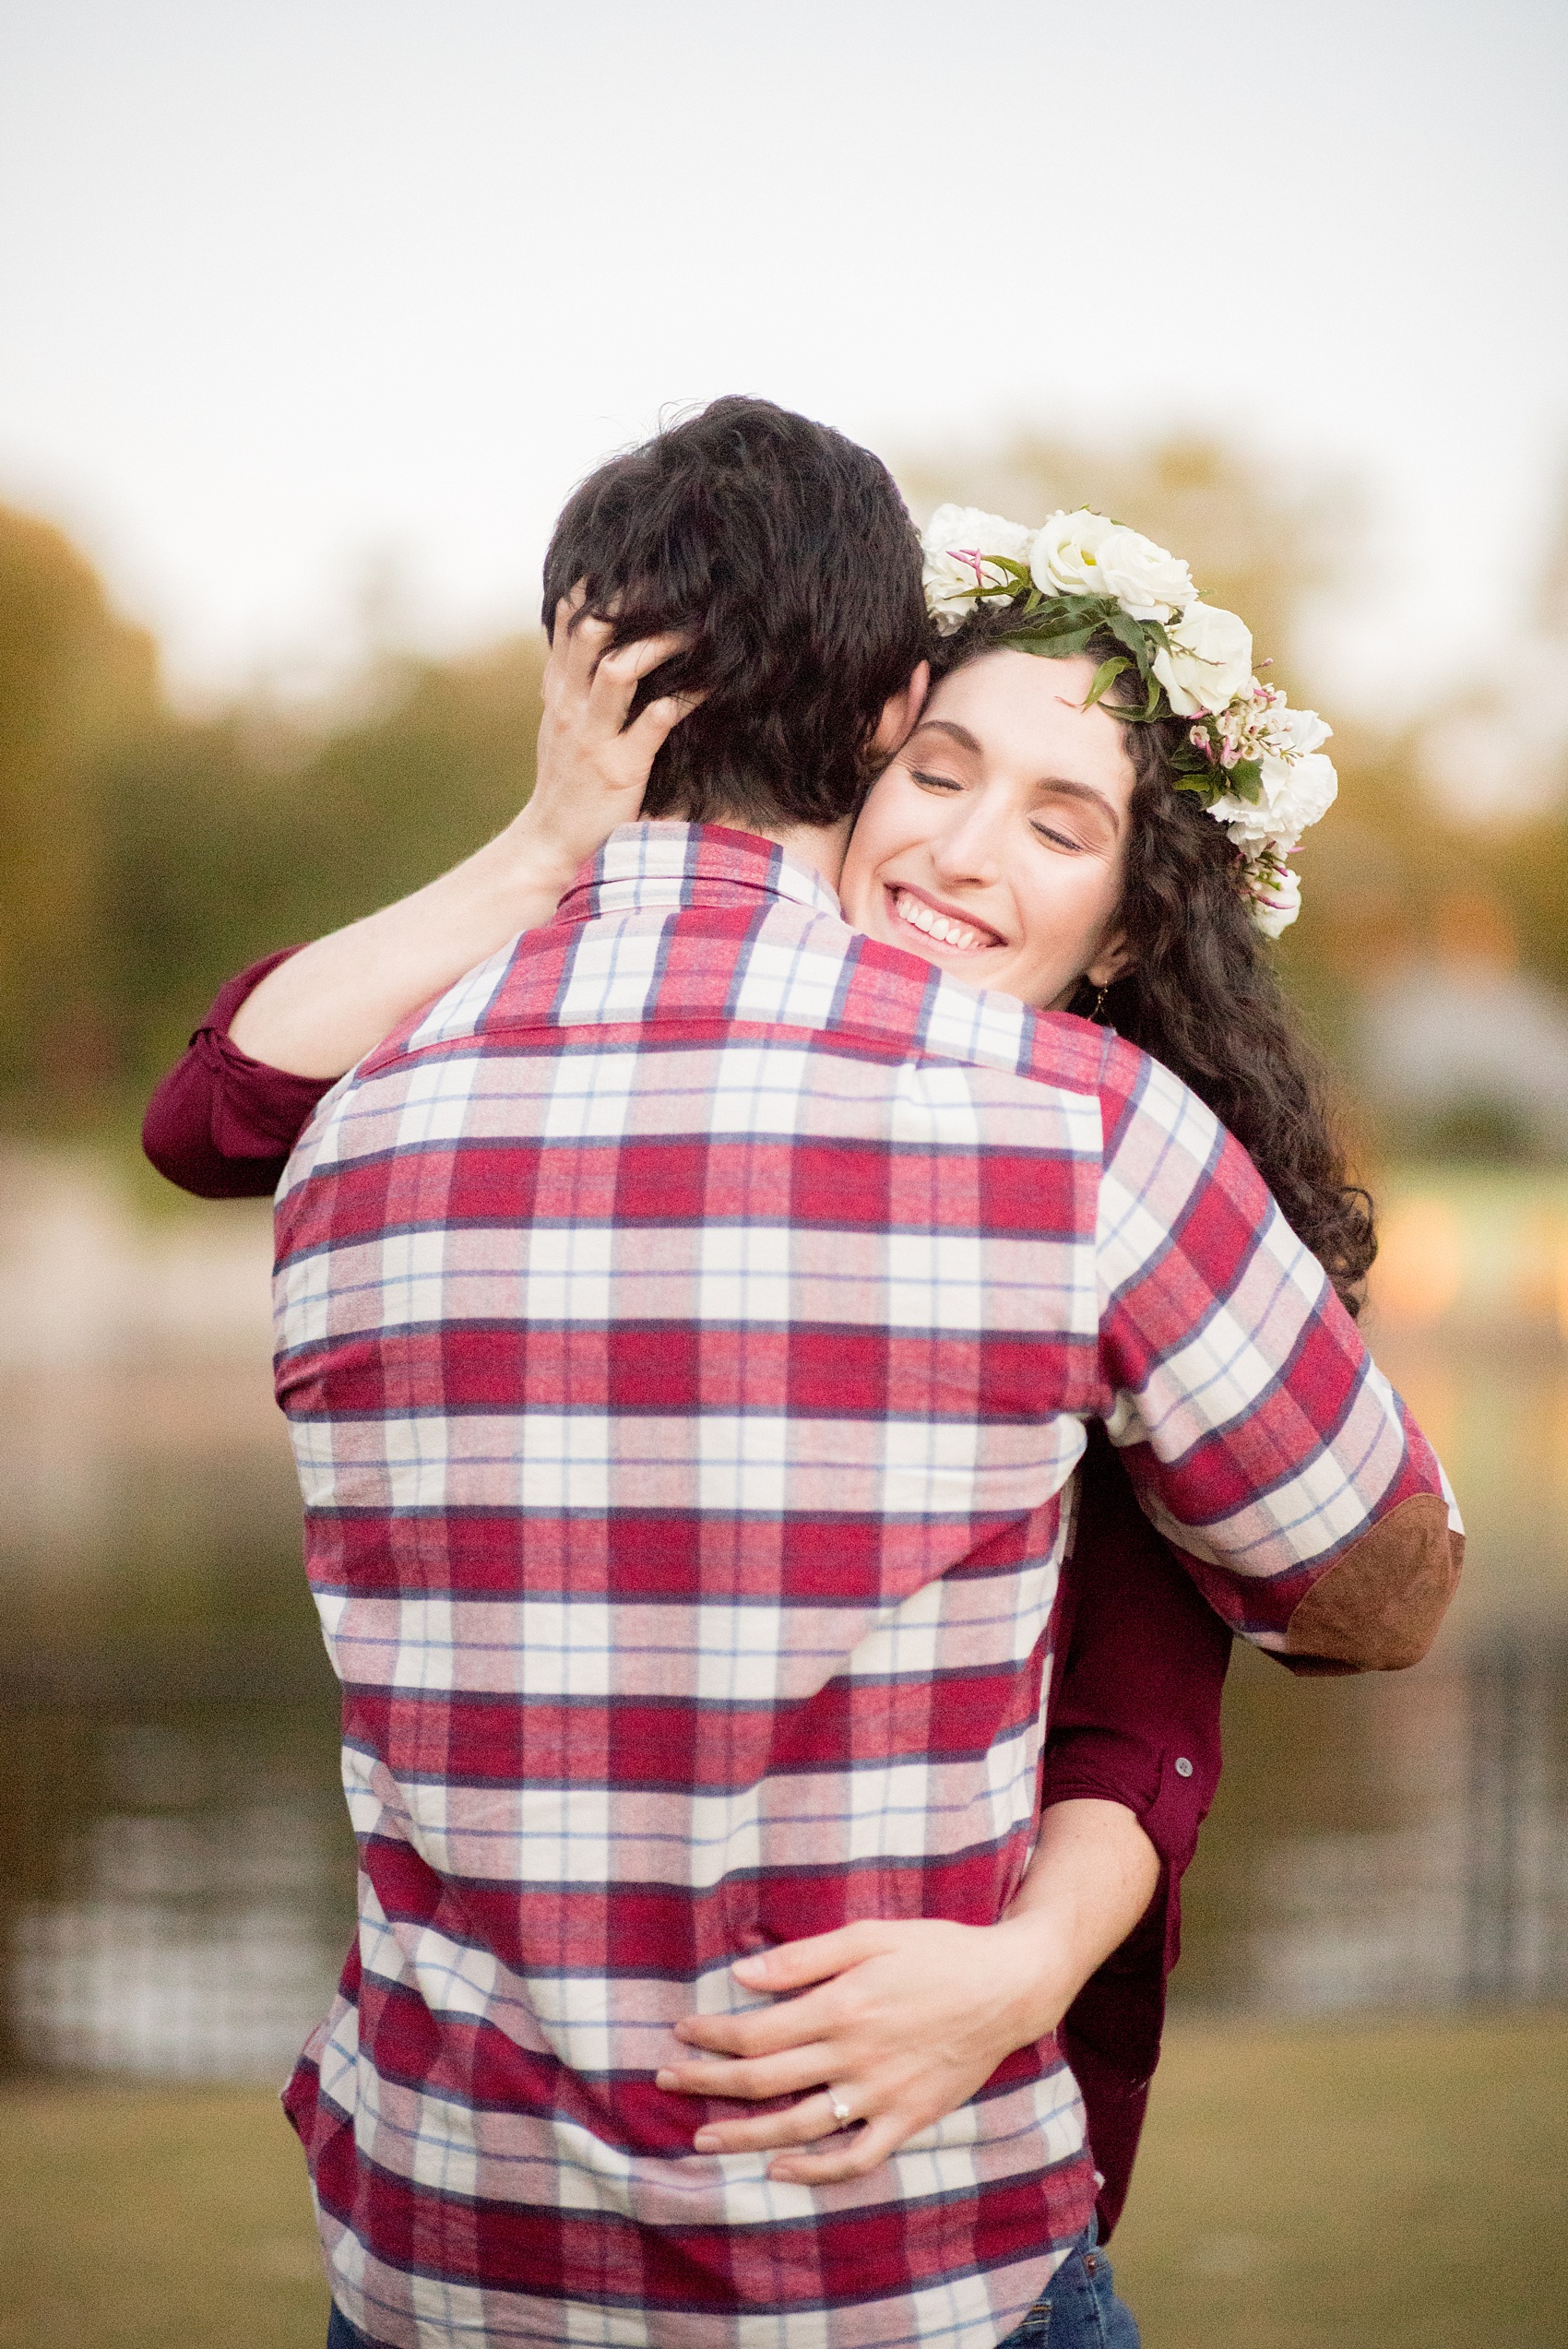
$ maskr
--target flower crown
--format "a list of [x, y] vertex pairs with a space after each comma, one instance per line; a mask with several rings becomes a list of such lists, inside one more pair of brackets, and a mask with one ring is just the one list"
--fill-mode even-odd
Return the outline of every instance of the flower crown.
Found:
[[1145, 694], [1142, 706], [1114, 705], [1118, 718], [1147, 723], [1169, 710], [1194, 721], [1172, 760], [1174, 788], [1192, 794], [1226, 831], [1242, 858], [1241, 882], [1259, 930], [1273, 939], [1295, 919], [1300, 908], [1301, 878], [1287, 861], [1303, 832], [1324, 813], [1337, 793], [1336, 771], [1320, 748], [1332, 730], [1314, 712], [1289, 708], [1283, 693], [1253, 676], [1252, 635], [1240, 617], [1201, 600], [1185, 564], [1138, 533], [1088, 509], [1055, 513], [1037, 531], [976, 509], [946, 504], [934, 514], [922, 538], [926, 605], [938, 632], [951, 635], [976, 607], [1012, 608], [1024, 624], [1007, 636], [1008, 647], [1056, 658], [1082, 654], [1095, 636], [1108, 635], [1121, 649], [1099, 664], [1085, 706], [1098, 704], [1116, 679], [1134, 669]]

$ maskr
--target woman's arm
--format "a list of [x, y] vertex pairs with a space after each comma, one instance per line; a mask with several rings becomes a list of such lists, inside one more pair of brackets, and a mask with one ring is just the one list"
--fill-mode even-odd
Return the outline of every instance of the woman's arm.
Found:
[[671, 696], [650, 704], [629, 727], [625, 720], [639, 681], [682, 647], [683, 637], [666, 634], [608, 651], [609, 624], [588, 619], [576, 623], [574, 600], [560, 608], [545, 676], [535, 789], [528, 803], [504, 832], [460, 865], [408, 897], [307, 946], [279, 965], [244, 999], [230, 1027], [232, 1044], [253, 1060], [297, 1075], [335, 1081], [420, 1005], [433, 1000], [512, 936], [548, 920], [578, 869], [620, 823], [636, 818], [656, 753], [695, 698]]
[[156, 1169], [177, 1187], [207, 1199], [268, 1196], [275, 1191], [295, 1142], [333, 1080], [295, 1075], [256, 1062], [232, 1045], [230, 1024], [252, 991], [298, 948], [289, 948], [265, 957], [225, 983], [179, 1062], [160, 1080], [149, 1100], [142, 1126], [142, 1148]]
[[[1057, 2026], [1088, 2106], [1090, 2141], [1104, 2178], [1099, 2214], [1107, 2231], [1122, 2207], [1160, 2034], [1166, 1973], [1178, 1949], [1179, 1884], [1218, 1779], [1219, 1706], [1231, 1639], [1143, 1516], [1114, 1453], [1097, 1431], [1085, 1465], [1075, 1552], [1064, 1578], [1039, 1846], [1003, 1925], [987, 1930], [930, 1922], [858, 1926], [778, 1949], [736, 1968], [744, 1987], [782, 1991], [819, 1980], [834, 1962], [844, 1996], [830, 2008], [818, 1992], [745, 2017], [691, 2019], [678, 2034], [692, 2044], [768, 2064], [670, 2067], [660, 2083], [715, 2097], [820, 2092], [764, 2122], [718, 2123], [713, 2145], [802, 2144], [835, 2127], [821, 2083], [827, 2082], [867, 2128], [819, 2155], [785, 2154], [772, 2174], [820, 2184], [873, 2167], [909, 2134], [967, 2100], [1013, 2049]], [[794, 2070], [774, 2068], [788, 2051], [799, 2060]]]
[[157, 1086], [143, 1123], [143, 1146], [152, 1164], [174, 1184], [208, 1198], [269, 1195], [315, 1107], [337, 1077], [391, 1029], [516, 933], [547, 921], [576, 871], [618, 824], [636, 816], [653, 756], [694, 699], [666, 698], [624, 725], [639, 679], [678, 646], [675, 636], [652, 639], [604, 655], [609, 628], [589, 620], [572, 629], [564, 608], [547, 666], [535, 790], [507, 830], [459, 867], [413, 896], [308, 946], [275, 952], [225, 984], [182, 1059]]

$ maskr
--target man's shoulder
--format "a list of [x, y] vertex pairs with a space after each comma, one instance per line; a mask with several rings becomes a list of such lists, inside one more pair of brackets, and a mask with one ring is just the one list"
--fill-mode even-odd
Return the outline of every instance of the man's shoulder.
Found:
[[408, 1077], [434, 1060], [535, 1050], [549, 1054], [590, 1048], [596, 1032], [620, 1050], [732, 1032], [753, 1045], [790, 1047], [814, 1034], [816, 1050], [887, 1062], [920, 1062], [983, 1073], [988, 1096], [1027, 1103], [1041, 1089], [1100, 1101], [1113, 1123], [1150, 1097], [1186, 1096], [1178, 1080], [1111, 1031], [1067, 1013], [1034, 1010], [1010, 995], [968, 986], [916, 955], [867, 937], [822, 909], [777, 900], [761, 915], [691, 907], [663, 915], [607, 915], [585, 923], [553, 924], [514, 939], [388, 1037], [350, 1075], [350, 1087]]

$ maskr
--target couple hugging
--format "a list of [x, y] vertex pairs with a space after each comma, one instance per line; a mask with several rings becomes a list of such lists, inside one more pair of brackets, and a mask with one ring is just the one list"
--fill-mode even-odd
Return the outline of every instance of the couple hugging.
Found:
[[562, 514], [544, 569], [551, 651], [535, 795], [498, 840], [410, 899], [232, 981], [148, 1111], [154, 1160], [209, 1196], [278, 1187], [278, 1382], [305, 1496], [308, 1568], [343, 1695], [343, 1771], [360, 1855], [358, 1942], [286, 2094], [312, 2172], [341, 2349], [588, 2343], [716, 2349], [1136, 2343], [1098, 2242], [1123, 2197], [1175, 1943], [1176, 1888], [1218, 1774], [1218, 1704], [1233, 1631], [1301, 1672], [1403, 1667], [1425, 1652], [1455, 1584], [1461, 1539], [1439, 1464], [1358, 1339], [1352, 1314], [1372, 1240], [1263, 943], [1295, 909], [1287, 849], [1334, 792], [1321, 723], [1254, 680], [1246, 628], [1201, 601], [1182, 562], [1087, 512], [1033, 529], [944, 508], [921, 543], [881, 462], [832, 432], [758, 400], [722, 399], [587, 480]]

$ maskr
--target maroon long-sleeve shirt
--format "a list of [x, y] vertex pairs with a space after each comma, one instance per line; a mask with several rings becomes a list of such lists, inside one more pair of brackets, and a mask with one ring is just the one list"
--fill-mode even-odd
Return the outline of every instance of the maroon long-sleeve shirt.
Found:
[[[1179, 1952], [1180, 1885], [1220, 1775], [1219, 1711], [1231, 1638], [1144, 1516], [1108, 1442], [1096, 1433], [1086, 1460], [1075, 1555], [1063, 1581], [1051, 1734], [1043, 1765], [1042, 1802], [1088, 1797], [1120, 1802], [1137, 1816], [1161, 1858], [1161, 1884], [1142, 1922], [1080, 1992], [1063, 2024], [1063, 2044], [1086, 2099], [1093, 2153], [1102, 2179], [1098, 2211], [1102, 2236], [1110, 2233], [1123, 2207], [1160, 2044], [1167, 1978]], [[143, 1123], [144, 1148], [156, 1168], [178, 1186], [208, 1199], [266, 1195], [275, 1189], [293, 1144], [331, 1081], [293, 1075], [251, 1059], [230, 1039], [232, 1016], [257, 983], [294, 948], [254, 963], [222, 987], [183, 1058], [157, 1086]]]

